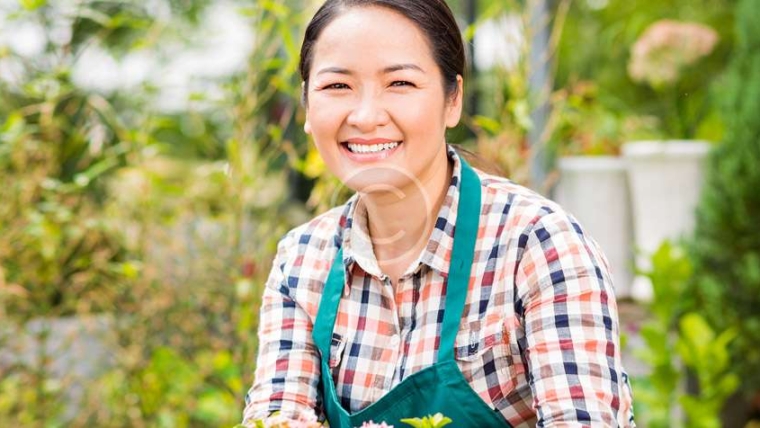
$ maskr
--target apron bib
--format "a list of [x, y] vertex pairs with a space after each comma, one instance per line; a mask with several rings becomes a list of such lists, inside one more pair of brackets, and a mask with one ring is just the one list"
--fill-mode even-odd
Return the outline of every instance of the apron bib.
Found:
[[462, 179], [449, 276], [447, 280], [445, 305], [437, 363], [409, 376], [378, 400], [362, 410], [352, 414], [343, 408], [337, 395], [328, 363], [330, 355], [330, 345], [339, 305], [345, 283], [342, 248], [338, 250], [326, 283], [313, 330], [313, 339], [321, 354], [321, 391], [323, 395], [324, 409], [331, 428], [356, 428], [369, 421], [377, 423], [385, 422], [398, 428], [407, 426], [399, 420], [406, 418], [423, 417], [440, 413], [452, 419], [452, 426], [482, 428], [511, 427], [498, 412], [490, 408], [472, 388], [460, 371], [454, 358], [455, 341], [466, 300], [481, 207], [480, 180], [470, 166], [460, 157], [462, 168]]

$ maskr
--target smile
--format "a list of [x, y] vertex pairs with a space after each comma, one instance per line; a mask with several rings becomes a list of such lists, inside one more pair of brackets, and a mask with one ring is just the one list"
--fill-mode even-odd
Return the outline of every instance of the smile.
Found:
[[357, 153], [361, 154], [366, 153], [378, 153], [396, 148], [402, 142], [388, 142], [390, 143], [376, 144], [363, 144], [345, 143], [346, 147], [353, 153]]

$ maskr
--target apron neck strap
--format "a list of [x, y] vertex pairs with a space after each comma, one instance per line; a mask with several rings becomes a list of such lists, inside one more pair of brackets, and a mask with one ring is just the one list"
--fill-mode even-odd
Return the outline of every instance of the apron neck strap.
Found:
[[455, 341], [459, 328], [469, 288], [470, 276], [474, 255], [475, 244], [477, 239], [481, 204], [481, 192], [480, 181], [473, 169], [472, 169], [460, 155], [462, 182], [460, 187], [453, 247], [450, 263], [448, 279], [446, 283], [446, 295], [444, 317], [442, 324], [438, 361], [454, 360]]
[[320, 352], [323, 361], [328, 361], [332, 336], [341, 298], [345, 284], [345, 280], [343, 256], [343, 249], [339, 248], [335, 257], [323, 290], [323, 294], [321, 299], [312, 334], [315, 344]]
[[[444, 317], [441, 328], [441, 337], [438, 357], [438, 361], [453, 360], [455, 342], [468, 293], [470, 276], [478, 230], [481, 204], [481, 194], [480, 181], [475, 172], [460, 155], [462, 183], [460, 187], [453, 247], [448, 277], [445, 288], [446, 295]], [[345, 284], [345, 271], [342, 247], [337, 252], [327, 279], [316, 318], [312, 335], [316, 345], [321, 352], [323, 361], [328, 360], [332, 336], [341, 298]]]

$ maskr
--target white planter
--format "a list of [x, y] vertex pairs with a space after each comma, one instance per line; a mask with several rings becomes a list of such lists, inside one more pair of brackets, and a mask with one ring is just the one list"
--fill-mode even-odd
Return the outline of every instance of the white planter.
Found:
[[560, 176], [555, 192], [555, 200], [577, 218], [586, 231], [598, 242], [608, 259], [612, 273], [617, 298], [628, 297], [633, 276], [632, 229], [628, 185], [625, 164], [621, 158], [609, 156], [581, 156], [560, 158], [558, 165]]
[[[645, 271], [650, 269], [650, 256], [665, 239], [676, 240], [693, 231], [695, 219], [694, 212], [699, 199], [703, 178], [703, 164], [711, 146], [707, 141], [648, 141], [630, 142], [623, 145], [622, 153], [627, 164], [631, 189], [635, 243], [637, 251], [636, 264]], [[632, 288], [632, 297], [642, 300], [651, 300], [652, 296], [651, 284], [646, 277], [637, 277]]]

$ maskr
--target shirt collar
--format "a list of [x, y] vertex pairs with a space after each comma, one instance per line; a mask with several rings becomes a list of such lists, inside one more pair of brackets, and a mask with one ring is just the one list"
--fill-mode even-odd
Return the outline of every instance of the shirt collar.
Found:
[[[461, 163], [459, 155], [452, 146], [447, 145], [447, 158], [453, 162], [453, 174], [446, 195], [436, 217], [435, 225], [427, 244], [416, 262], [412, 263], [405, 275], [420, 268], [422, 264], [436, 270], [445, 277], [448, 276], [451, 253], [453, 246], [453, 234], [456, 217], [461, 179]], [[350, 265], [354, 262], [369, 274], [378, 277], [383, 276], [373, 250], [369, 235], [366, 208], [357, 194], [350, 199], [345, 214], [343, 233], [344, 264], [351, 273]]]

